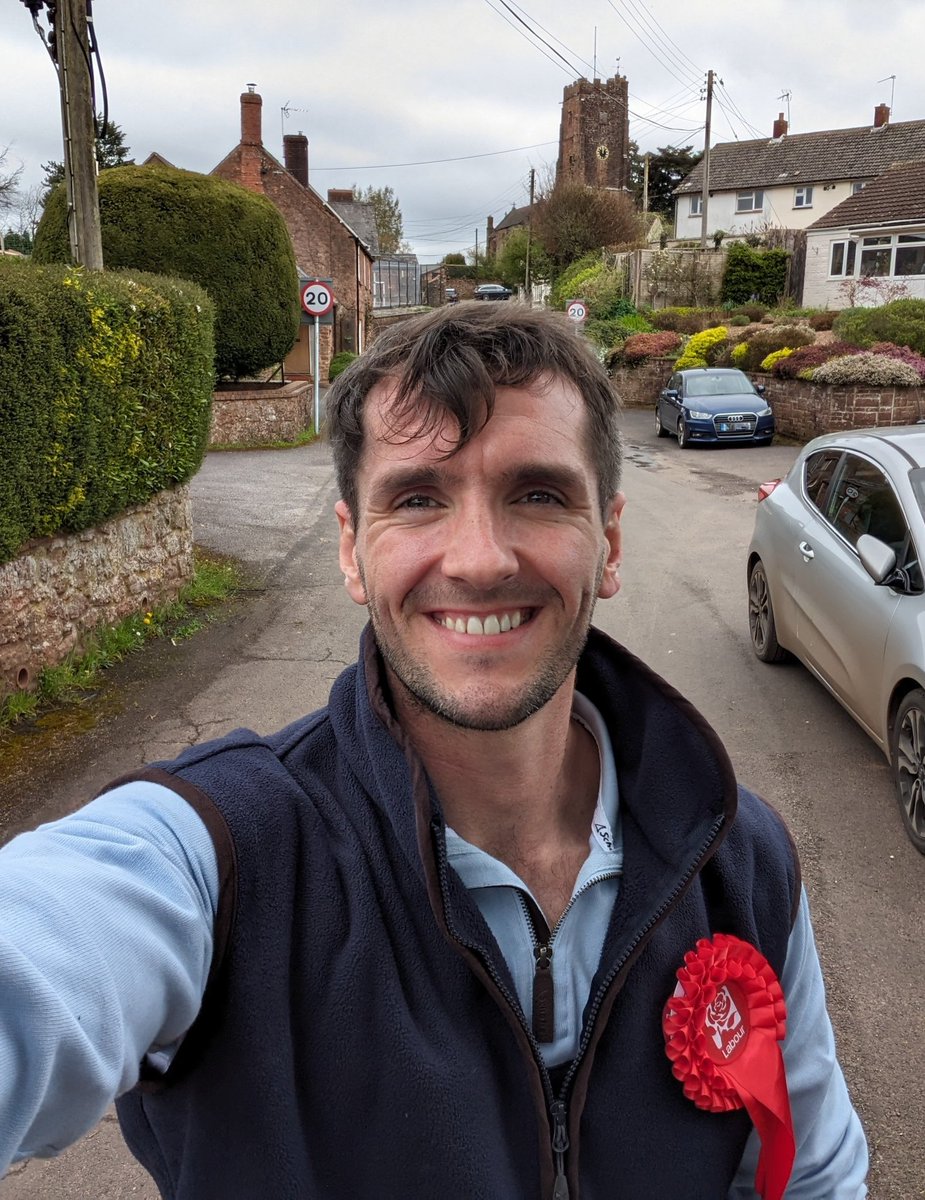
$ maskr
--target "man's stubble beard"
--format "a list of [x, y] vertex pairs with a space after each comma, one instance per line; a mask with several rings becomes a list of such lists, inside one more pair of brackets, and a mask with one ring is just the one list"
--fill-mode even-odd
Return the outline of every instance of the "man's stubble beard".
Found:
[[465, 703], [442, 689], [439, 681], [424, 663], [413, 657], [399, 639], [391, 639], [385, 634], [386, 624], [381, 620], [375, 598], [368, 589], [361, 564], [358, 569], [367, 595], [367, 608], [379, 650], [392, 676], [397, 681], [410, 705], [420, 712], [430, 714], [458, 728], [488, 732], [498, 732], [516, 727], [548, 703], [572, 673], [586, 644], [596, 598], [604, 570], [604, 559], [602, 555], [592, 590], [583, 596], [581, 606], [566, 640], [548, 652], [517, 695], [500, 698], [495, 695], [496, 689], [488, 684], [482, 694], [469, 692]]

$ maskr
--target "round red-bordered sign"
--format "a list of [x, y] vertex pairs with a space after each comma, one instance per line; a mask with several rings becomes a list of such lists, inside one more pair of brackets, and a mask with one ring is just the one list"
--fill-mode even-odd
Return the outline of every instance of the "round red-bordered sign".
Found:
[[333, 294], [328, 284], [320, 280], [311, 280], [304, 284], [300, 294], [301, 304], [304, 310], [311, 316], [318, 317], [327, 315], [332, 309], [335, 303]]

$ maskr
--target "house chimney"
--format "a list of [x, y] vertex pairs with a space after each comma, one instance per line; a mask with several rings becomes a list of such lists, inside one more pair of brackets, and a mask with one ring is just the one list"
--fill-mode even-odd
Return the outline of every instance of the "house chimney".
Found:
[[297, 134], [286, 134], [283, 138], [284, 160], [286, 169], [295, 179], [305, 187], [308, 187], [308, 138], [301, 132]]
[[772, 138], [776, 140], [781, 138], [787, 134], [788, 130], [788, 123], [785, 119], [782, 111], [773, 124]]
[[248, 91], [242, 94], [240, 98], [241, 108], [241, 143], [258, 146], [262, 145], [261, 120], [262, 98], [255, 90], [256, 84], [247, 84]]
[[876, 106], [874, 112], [874, 117], [873, 128], [879, 128], [888, 124], [891, 110], [888, 105], [881, 103]]
[[356, 199], [352, 189], [340, 189], [330, 188], [327, 193], [328, 204], [345, 203], [351, 203]]

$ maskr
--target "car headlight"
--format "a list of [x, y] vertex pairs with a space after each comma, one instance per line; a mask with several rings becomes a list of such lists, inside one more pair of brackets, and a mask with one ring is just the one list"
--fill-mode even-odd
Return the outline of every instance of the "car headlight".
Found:
[[702, 420], [708, 420], [712, 419], [712, 415], [710, 412], [706, 412], [689, 409], [687, 414], [690, 418]]
[[763, 417], [767, 416], [772, 415], [772, 410], [770, 406], [766, 406], [766, 407], [758, 411], [756, 415], [759, 417]]

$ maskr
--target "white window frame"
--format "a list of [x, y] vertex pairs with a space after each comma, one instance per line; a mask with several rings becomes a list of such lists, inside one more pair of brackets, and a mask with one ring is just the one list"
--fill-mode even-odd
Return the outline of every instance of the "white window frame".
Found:
[[856, 194], [861, 191], [866, 187], [866, 181], [854, 181], [851, 185], [851, 193], [852, 195]]
[[[889, 251], [889, 269], [887, 273], [875, 277], [903, 279], [925, 277], [925, 261], [922, 271], [915, 274], [896, 274], [896, 259], [898, 250], [915, 248], [920, 245], [925, 246], [925, 230], [920, 233], [901, 233], [874, 235], [864, 238], [853, 239], [845, 238], [836, 239], [829, 243], [829, 278], [834, 279], [842, 278], [861, 277], [866, 274], [862, 266], [863, 252]], [[843, 247], [841, 258], [841, 270], [835, 273], [832, 268], [837, 245]]]
[[795, 187], [793, 207], [796, 209], [808, 209], [813, 207], [813, 185], [804, 185]]
[[[857, 258], [857, 243], [850, 238], [841, 238], [830, 241], [829, 258], [829, 278], [854, 278]], [[833, 271], [833, 262], [836, 250], [838, 246], [842, 247], [840, 271]]]
[[764, 194], [763, 189], [754, 188], [749, 190], [738, 191], [736, 195], [735, 212], [739, 214], [754, 212], [762, 212], [764, 204]]
[[690, 199], [689, 216], [693, 217], [702, 215], [702, 193], [690, 194]]

